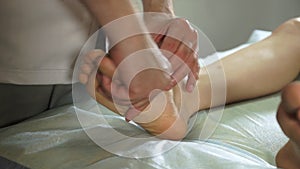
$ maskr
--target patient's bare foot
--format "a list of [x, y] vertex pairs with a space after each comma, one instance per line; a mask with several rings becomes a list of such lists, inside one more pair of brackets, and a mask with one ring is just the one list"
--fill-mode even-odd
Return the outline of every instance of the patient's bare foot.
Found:
[[[167, 92], [162, 92], [152, 100], [150, 105], [139, 115], [135, 118], [133, 120], [150, 133], [164, 139], [178, 140], [182, 139], [185, 135], [187, 130], [187, 119], [183, 118], [183, 115], [180, 115], [177, 107], [174, 100], [173, 91], [171, 90]], [[80, 82], [86, 85], [87, 90], [91, 96], [95, 99], [101, 104], [105, 106], [109, 109], [123, 116], [129, 107], [125, 106], [116, 105], [109, 99], [105, 97], [101, 90], [98, 90], [100, 86], [99, 79], [99, 72], [97, 76], [98, 67], [102, 74], [100, 78], [105, 81], [106, 85], [111, 82], [109, 78], [111, 78], [116, 68], [112, 61], [108, 58], [103, 56], [106, 54], [100, 50], [94, 50], [85, 56], [84, 61], [81, 67], [81, 72], [79, 76]], [[98, 62], [102, 60], [99, 68]]]
[[276, 157], [276, 161], [278, 166], [286, 169], [300, 169], [300, 82], [294, 82], [285, 87], [282, 92], [282, 101], [278, 109], [277, 116], [278, 121], [283, 131], [290, 139], [286, 145], [280, 150]]

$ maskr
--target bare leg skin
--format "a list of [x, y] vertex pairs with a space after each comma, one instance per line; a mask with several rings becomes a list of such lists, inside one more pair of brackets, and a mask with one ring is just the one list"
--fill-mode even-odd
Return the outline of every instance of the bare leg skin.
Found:
[[276, 161], [278, 166], [279, 167], [287, 169], [300, 169], [300, 81], [289, 84], [282, 91], [282, 101], [278, 109], [277, 115], [277, 119], [283, 131], [290, 139], [286, 145], [280, 150], [276, 157]]
[[[300, 68], [300, 24], [299, 19], [293, 19], [283, 24], [277, 29], [273, 33], [270, 37], [228, 56], [221, 60], [226, 78], [226, 88], [227, 92], [226, 99], [227, 103], [263, 96], [278, 91], [294, 79], [298, 75]], [[145, 111], [148, 113], [141, 113], [138, 117], [146, 122], [136, 122], [150, 133], [161, 138], [178, 140], [185, 136], [187, 128], [187, 123], [191, 115], [199, 110], [222, 104], [221, 102], [215, 102], [212, 106], [211, 101], [211, 83], [208, 72], [212, 74], [214, 71], [218, 71], [222, 68], [217, 64], [212, 64], [206, 67], [201, 68], [197, 87], [199, 94], [191, 94], [181, 91], [178, 86], [167, 92], [164, 92], [167, 102], [162, 112], [151, 111]], [[89, 78], [97, 71], [97, 64], [91, 64], [91, 59], [87, 59], [86, 64], [82, 68], [82, 73], [80, 77], [82, 83], [87, 84], [88, 90], [91, 91], [98, 87], [97, 80]], [[129, 107], [123, 107], [117, 110], [114, 104], [103, 96], [97, 89], [94, 96], [99, 103], [104, 105], [114, 112], [123, 115], [121, 109], [127, 110]], [[110, 64], [103, 64], [101, 72], [110, 69], [113, 73], [114, 66]], [[149, 120], [149, 114], [156, 114], [156, 116], [152, 116]], [[224, 88], [224, 84], [220, 84], [220, 88]], [[199, 99], [199, 104], [194, 103]], [[155, 103], [156, 97], [151, 103]], [[88, 58], [97, 58], [88, 56]], [[183, 111], [179, 111], [183, 107]]]

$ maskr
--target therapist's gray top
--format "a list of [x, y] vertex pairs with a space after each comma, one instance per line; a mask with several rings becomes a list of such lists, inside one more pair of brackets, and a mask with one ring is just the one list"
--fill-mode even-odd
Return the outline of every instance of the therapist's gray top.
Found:
[[0, 56], [0, 83], [25, 84], [68, 84], [72, 82], [73, 67], [80, 50], [83, 45], [90, 35], [96, 31], [97, 26], [94, 20], [83, 4], [78, 0], [4, 0], [0, 2]]

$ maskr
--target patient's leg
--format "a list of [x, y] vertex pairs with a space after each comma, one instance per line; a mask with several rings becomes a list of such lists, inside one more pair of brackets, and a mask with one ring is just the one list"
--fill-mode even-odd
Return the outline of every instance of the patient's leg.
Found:
[[[299, 72], [300, 66], [300, 34], [299, 21], [292, 20], [285, 23], [275, 30], [273, 34], [268, 38], [235, 53], [221, 60], [226, 78], [227, 88], [226, 103], [258, 97], [278, 91], [284, 86], [295, 78]], [[213, 74], [214, 71], [218, 72], [222, 68], [216, 63], [200, 69], [200, 78], [197, 84], [198, 93], [191, 95], [178, 89], [178, 86], [168, 92], [164, 92], [167, 99], [166, 107], [157, 116], [154, 121], [149, 120], [146, 113], [140, 115], [150, 122], [144, 123], [138, 123], [152, 134], [157, 135], [163, 133], [162, 138], [179, 139], [185, 136], [187, 121], [192, 114], [199, 110], [222, 104], [222, 100], [211, 105], [211, 87], [213, 82], [210, 81], [209, 74]], [[97, 101], [115, 112], [122, 114], [122, 112], [117, 111], [113, 103], [105, 98], [99, 92], [95, 92]], [[87, 71], [82, 75], [82, 79], [88, 79], [88, 74], [94, 71]], [[220, 84], [215, 84], [214, 87], [224, 88], [224, 83]], [[83, 82], [91, 82], [86, 84], [94, 84], [93, 80], [86, 80]], [[167, 132], [164, 131], [174, 124], [172, 128]], [[159, 112], [150, 112], [148, 114], [156, 114]], [[184, 107], [183, 111], [177, 111]], [[108, 67], [104, 63], [103, 67]], [[199, 104], [194, 103], [199, 100]], [[125, 112], [127, 108], [123, 106]], [[94, 66], [93, 70], [97, 69]]]
[[272, 93], [281, 89], [289, 82], [293, 80], [298, 75], [300, 68], [300, 20], [293, 19], [283, 24], [277, 29], [273, 33], [271, 36], [259, 42], [239, 51], [227, 57], [221, 61], [223, 65], [226, 76], [227, 88], [227, 102], [232, 102], [244, 99], [248, 99]]
[[[220, 63], [212, 64], [200, 70], [199, 80], [197, 85], [200, 95], [199, 94], [200, 99], [187, 96], [183, 98], [185, 107], [189, 107], [189, 111], [185, 112], [187, 117], [191, 117], [192, 113], [200, 109], [203, 109], [222, 104], [223, 99], [214, 99], [215, 101], [212, 106], [211, 99], [211, 87], [213, 82], [215, 87], [223, 88], [225, 84], [216, 82], [210, 80], [209, 74], [213, 75], [220, 71], [223, 68], [225, 74], [227, 95], [226, 96], [226, 103], [229, 103], [257, 97], [273, 93], [280, 90], [291, 81], [299, 74], [300, 66], [300, 18], [290, 20], [281, 25], [273, 32], [271, 36], [246, 48], [238, 51], [226, 57], [220, 61], [224, 67], [220, 67]], [[194, 100], [199, 100], [199, 107], [195, 107]], [[174, 90], [175, 96], [179, 96], [178, 90]]]

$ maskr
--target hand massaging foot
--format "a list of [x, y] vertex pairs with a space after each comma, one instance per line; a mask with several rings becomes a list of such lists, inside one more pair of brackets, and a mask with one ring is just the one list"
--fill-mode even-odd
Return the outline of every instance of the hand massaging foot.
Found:
[[300, 117], [299, 119], [300, 113], [300, 82], [294, 82], [285, 87], [282, 91], [282, 101], [278, 109], [277, 116], [278, 121], [283, 131], [290, 139], [286, 145], [281, 149], [277, 155], [276, 160], [278, 166], [283, 168], [290, 169], [300, 169]]
[[[279, 90], [297, 76], [299, 72], [300, 62], [300, 18], [288, 21], [275, 30], [270, 37], [246, 48], [232, 54], [222, 60], [222, 62], [226, 76], [227, 90], [226, 102], [229, 103], [246, 99], [250, 99], [272, 93]], [[210, 104], [211, 92], [209, 74], [205, 72], [205, 68], [201, 68], [200, 74], [201, 83], [196, 84], [201, 95], [194, 95], [192, 96], [180, 91], [177, 86], [168, 92], [165, 92], [151, 101], [155, 106], [151, 106], [145, 109], [146, 110], [133, 120], [141, 125], [144, 129], [161, 138], [174, 139], [180, 139], [185, 136], [187, 129], [187, 121], [192, 114], [200, 109], [204, 109], [213, 106], [217, 106], [221, 103]], [[95, 81], [98, 66], [97, 62], [99, 57], [104, 55], [103, 51], [95, 50], [86, 56], [85, 62], [82, 67], [82, 72], [80, 76], [80, 81], [86, 85], [89, 92], [97, 101], [116, 113], [123, 115], [129, 107], [114, 105], [112, 101], [104, 97], [103, 93], [98, 88], [100, 87], [98, 82], [102, 80], [102, 85], [110, 84], [110, 78], [115, 70], [115, 66], [109, 59], [104, 57], [101, 63], [100, 71], [107, 76], [97, 76], [97, 80]], [[213, 64], [206, 67], [212, 71], [217, 71], [219, 67]], [[245, 71], [241, 72], [236, 70], [250, 69], [255, 66], [257, 69], [250, 71]], [[256, 79], [257, 88], [253, 88], [251, 84], [253, 84], [252, 78]], [[157, 105], [165, 105], [161, 109], [159, 106], [157, 111]], [[161, 99], [165, 100], [165, 104], [162, 104]], [[200, 100], [199, 105], [194, 103]], [[183, 106], [184, 111], [180, 110]], [[252, 77], [246, 79], [243, 77]], [[232, 65], [236, 65], [233, 69]], [[181, 94], [184, 96], [181, 98]], [[270, 64], [265, 64], [267, 62]]]
[[[187, 121], [179, 114], [178, 109], [175, 104], [173, 94], [173, 90], [166, 92], [162, 92], [152, 100], [150, 105], [139, 115], [135, 118], [133, 120], [147, 131], [152, 134], [160, 138], [165, 139], [178, 140], [182, 139], [185, 135], [187, 130]], [[125, 106], [115, 105], [110, 99], [106, 98], [100, 89], [99, 80], [102, 80], [104, 85], [110, 85], [111, 81], [110, 80], [116, 68], [114, 64], [108, 57], [104, 57], [105, 53], [100, 50], [94, 50], [85, 56], [83, 63], [81, 67], [81, 72], [79, 76], [80, 82], [86, 85], [87, 90], [92, 97], [98, 102], [114, 112], [120, 115], [124, 116], [124, 114], [130, 106]], [[97, 75], [98, 67], [99, 67], [99, 72], [103, 73]]]

